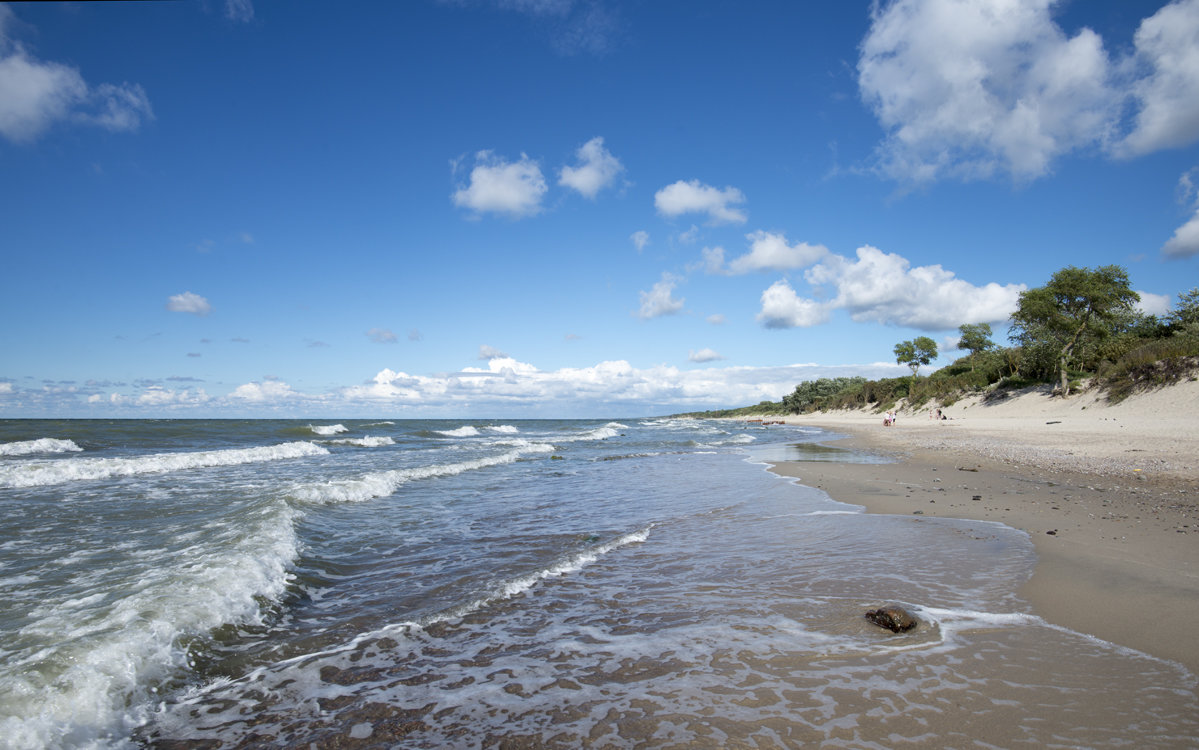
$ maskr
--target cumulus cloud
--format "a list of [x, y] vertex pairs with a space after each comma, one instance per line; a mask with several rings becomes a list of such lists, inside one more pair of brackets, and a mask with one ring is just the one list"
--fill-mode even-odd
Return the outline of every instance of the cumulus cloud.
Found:
[[761, 309], [756, 319], [768, 328], [780, 328], [811, 327], [828, 321], [830, 314], [830, 305], [808, 299], [800, 298], [788, 282], [780, 279], [761, 294]]
[[828, 254], [828, 249], [822, 245], [811, 245], [802, 242], [795, 245], [788, 245], [784, 235], [762, 231], [759, 231], [745, 235], [750, 242], [750, 252], [731, 261], [728, 266], [728, 272], [735, 274], [742, 274], [757, 271], [783, 271], [808, 267]]
[[1139, 106], [1132, 131], [1119, 147], [1123, 155], [1135, 155], [1186, 145], [1199, 138], [1199, 0], [1182, 0], [1167, 5], [1142, 22], [1134, 38], [1136, 50], [1133, 63], [1149, 70], [1148, 74], [1132, 83], [1132, 94]]
[[1165, 244], [1162, 249], [1164, 255], [1171, 258], [1183, 258], [1199, 254], [1199, 209], [1196, 214], [1188, 221], [1174, 231], [1172, 236]]
[[288, 384], [280, 380], [268, 379], [261, 382], [252, 382], [241, 385], [234, 389], [229, 395], [229, 399], [236, 401], [259, 403], [287, 401], [299, 396]]
[[475, 164], [470, 173], [469, 184], [458, 189], [451, 197], [455, 205], [480, 213], [494, 213], [519, 218], [535, 215], [541, 211], [541, 201], [547, 191], [546, 181], [537, 162], [522, 154], [519, 161], [509, 162], [486, 150], [475, 154]]
[[372, 328], [367, 333], [368, 338], [375, 343], [396, 343], [398, 340], [396, 335], [391, 330], [384, 328]]
[[650, 243], [650, 235], [645, 231], [639, 230], [630, 235], [630, 239], [638, 251], [639, 253]]
[[892, 377], [908, 370], [892, 363], [824, 366], [807, 363], [776, 367], [713, 367], [688, 370], [662, 365], [639, 369], [622, 360], [601, 362], [593, 366], [545, 371], [509, 358], [491, 360], [486, 368], [466, 368], [460, 372], [436, 376], [420, 376], [384, 369], [365, 385], [344, 389], [341, 398], [373, 414], [381, 408], [431, 408], [447, 414], [462, 415], [464, 404], [491, 414], [591, 415], [619, 410], [623, 413], [646, 414], [777, 400], [793, 390], [797, 382], [819, 378], [853, 375]]
[[837, 293], [830, 301], [831, 306], [848, 310], [854, 321], [861, 322], [870, 321], [911, 327], [931, 331], [954, 328], [967, 323], [998, 322], [1007, 320], [1016, 308], [1020, 292], [1026, 289], [1025, 285], [989, 283], [980, 287], [957, 278], [954, 273], [936, 265], [912, 267], [907, 259], [868, 245], [857, 249], [855, 261], [836, 254], [805, 272], [805, 279], [814, 286], [831, 286]]
[[725, 359], [722, 355], [710, 348], [704, 348], [697, 351], [693, 350], [689, 350], [689, 361], [697, 363], [703, 363], [721, 360]]
[[[875, 6], [857, 65], [860, 93], [888, 134], [877, 150], [877, 168], [891, 178], [918, 183], [946, 178], [977, 179], [1007, 174], [1018, 180], [1033, 180], [1050, 172], [1054, 159], [1076, 150], [1096, 150], [1119, 156], [1132, 156], [1189, 143], [1199, 137], [1199, 0], [1177, 0], [1142, 22], [1130, 53], [1111, 61], [1100, 36], [1086, 27], [1069, 37], [1053, 19], [1054, 0], [893, 0]], [[1130, 120], [1124, 103], [1132, 103]]]
[[192, 415], [331, 417], [376, 416], [385, 413], [430, 417], [461, 417], [472, 415], [561, 418], [592, 417], [602, 414], [652, 415], [777, 400], [793, 390], [796, 383], [820, 378], [859, 375], [872, 378], [893, 377], [908, 370], [893, 363], [829, 365], [800, 364], [772, 367], [696, 367], [687, 370], [665, 365], [635, 367], [623, 359], [548, 371], [508, 357], [496, 357], [483, 365], [435, 375], [415, 375], [384, 368], [360, 384], [314, 393], [299, 392], [282, 380], [270, 378], [243, 384], [224, 396], [210, 396], [201, 389], [173, 391], [151, 382], [122, 393], [70, 386], [46, 386], [28, 389], [0, 385], [7, 413], [16, 416], [75, 416], [108, 414], [125, 416]]
[[[1169, 258], [1184, 258], [1199, 254], [1199, 202], [1195, 203], [1196, 212], [1191, 219], [1178, 228], [1162, 248], [1163, 255]], [[1199, 166], [1182, 174], [1177, 185], [1177, 196], [1179, 203], [1186, 205], [1192, 203], [1197, 195], [1196, 176], [1199, 172]]]
[[803, 274], [808, 283], [827, 293], [821, 296], [824, 301], [801, 297], [786, 280], [776, 282], [763, 292], [758, 320], [768, 328], [810, 327], [826, 322], [834, 309], [845, 309], [856, 322], [876, 322], [934, 331], [955, 328], [966, 323], [999, 322], [1006, 320], [1015, 309], [1023, 285], [989, 283], [980, 287], [960, 279], [939, 265], [912, 267], [906, 258], [867, 245], [857, 249], [855, 260], [832, 254]]
[[560, 171], [559, 184], [575, 190], [589, 199], [594, 199], [599, 191], [611, 185], [624, 168], [620, 161], [604, 147], [604, 138], [595, 137], [579, 148], [576, 155], [580, 165], [575, 167], [565, 166]]
[[76, 68], [62, 63], [38, 60], [21, 44], [9, 38], [8, 31], [13, 15], [8, 6], [0, 4], [0, 135], [16, 143], [30, 143], [56, 123], [71, 122], [96, 126], [115, 132], [137, 130], [143, 121], [154, 118], [148, 98], [140, 85], [128, 83], [118, 85], [105, 83], [90, 87]]
[[674, 289], [678, 281], [677, 277], [665, 272], [659, 281], [653, 286], [649, 292], [640, 291], [640, 307], [637, 316], [646, 320], [679, 312], [684, 308], [685, 299], [677, 299], [673, 297]]
[[1166, 295], [1160, 295], [1142, 291], [1138, 291], [1139, 299], [1135, 306], [1138, 311], [1145, 315], [1151, 315], [1160, 317], [1166, 315], [1170, 310], [1172, 306], [1172, 300], [1170, 296]]
[[480, 345], [478, 355], [478, 359], [483, 360], [497, 360], [508, 359], [509, 355], [495, 348], [488, 345]]
[[673, 218], [688, 213], [706, 213], [713, 224], [728, 223], [744, 223], [747, 219], [746, 213], [733, 206], [745, 202], [745, 197], [741, 191], [733, 187], [727, 187], [721, 190], [694, 180], [687, 182], [680, 180], [659, 190], [655, 195], [655, 206], [658, 212], [665, 216]]
[[189, 313], [199, 316], [207, 316], [211, 311], [211, 306], [208, 299], [188, 291], [169, 297], [166, 307], [168, 311]]

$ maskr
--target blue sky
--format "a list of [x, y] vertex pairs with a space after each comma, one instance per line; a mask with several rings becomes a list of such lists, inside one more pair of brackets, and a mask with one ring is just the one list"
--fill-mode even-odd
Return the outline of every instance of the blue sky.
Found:
[[923, 334], [942, 342], [941, 365], [961, 354], [949, 347], [961, 323], [991, 322], [1000, 341], [1020, 290], [1044, 284], [1062, 266], [1124, 265], [1149, 312], [1159, 313], [1199, 281], [1199, 0], [907, 0], [824, 3], [520, 0], [326, 4], [256, 0], [164, 3], [0, 3], [0, 310], [0, 416], [329, 416], [474, 417], [631, 416], [747, 404], [781, 397], [803, 379], [850, 374], [897, 376], [893, 344]]

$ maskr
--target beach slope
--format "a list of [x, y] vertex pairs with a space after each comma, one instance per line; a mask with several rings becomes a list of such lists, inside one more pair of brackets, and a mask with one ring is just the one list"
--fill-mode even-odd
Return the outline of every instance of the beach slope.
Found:
[[861, 505], [872, 512], [1001, 522], [1029, 533], [1039, 558], [1033, 577], [1021, 590], [1036, 613], [1053, 623], [1180, 663], [1199, 676], [1199, 578], [1199, 381], [1188, 381], [1109, 405], [1094, 391], [1064, 399], [1034, 390], [999, 400], [970, 397], [941, 410], [946, 419], [930, 419], [930, 409], [900, 410], [895, 426], [884, 426], [882, 414], [869, 410], [823, 412], [782, 417], [787, 423], [818, 426], [847, 436], [831, 444], [897, 458], [894, 464], [853, 464], [813, 461], [780, 463], [773, 470], [825, 491], [836, 500]]

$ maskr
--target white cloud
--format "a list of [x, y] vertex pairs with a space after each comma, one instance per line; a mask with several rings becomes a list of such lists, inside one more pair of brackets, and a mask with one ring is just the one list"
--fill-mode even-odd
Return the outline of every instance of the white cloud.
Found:
[[1169, 4], [1142, 22], [1134, 37], [1136, 50], [1134, 59], [1130, 64], [1149, 69], [1148, 74], [1132, 84], [1132, 95], [1140, 106], [1135, 118], [1134, 128], [1118, 150], [1123, 155], [1138, 155], [1158, 150], [1186, 145], [1199, 138], [1199, 0], [1181, 0]]
[[803, 274], [809, 283], [825, 292], [822, 301], [801, 297], [786, 280], [777, 281], [762, 293], [758, 321], [768, 328], [809, 327], [827, 322], [833, 309], [846, 309], [857, 323], [868, 321], [934, 331], [955, 328], [966, 323], [999, 322], [1007, 319], [1016, 307], [1019, 294], [1026, 286], [989, 283], [980, 287], [960, 279], [939, 265], [914, 267], [904, 258], [867, 245], [857, 249], [855, 260], [832, 254]]
[[478, 359], [483, 360], [497, 360], [508, 359], [509, 355], [495, 348], [488, 345], [480, 345], [478, 355]]
[[944, 178], [980, 179], [1007, 174], [1018, 180], [1037, 179], [1050, 171], [1054, 160], [1070, 152], [1090, 150], [1124, 158], [1187, 145], [1199, 139], [1199, 0], [1175, 0], [1141, 22], [1129, 51], [1110, 59], [1100, 36], [1086, 27], [1069, 37], [1051, 16], [1060, 3], [1055, 0], [892, 0], [875, 5], [858, 63], [859, 92], [887, 132], [877, 151], [877, 169], [891, 178], [918, 184]]
[[701, 258], [699, 263], [688, 265], [688, 271], [700, 269], [709, 274], [723, 274], [727, 273], [724, 264], [725, 252], [723, 247], [719, 246], [713, 247], [704, 247], [701, 251]]
[[756, 319], [768, 328], [812, 327], [828, 321], [830, 312], [830, 305], [812, 300], [800, 298], [786, 280], [779, 280], [761, 294], [761, 310]]
[[1137, 292], [1140, 298], [1136, 305], [1136, 309], [1143, 314], [1156, 316], [1160, 317], [1166, 315], [1170, 310], [1172, 306], [1172, 300], [1170, 296], [1166, 295], [1160, 295], [1142, 291]]
[[908, 370], [891, 363], [826, 366], [807, 364], [760, 368], [750, 367], [702, 368], [686, 371], [663, 365], [637, 369], [624, 360], [600, 362], [594, 366], [547, 371], [510, 359], [491, 360], [486, 369], [468, 367], [461, 372], [432, 377], [382, 370], [366, 385], [343, 389], [339, 398], [365, 413], [378, 413], [379, 409], [408, 408], [462, 416], [467, 408], [478, 413], [531, 415], [588, 416], [614, 413], [645, 414], [664, 413], [781, 399], [803, 380], [856, 374], [874, 378], [895, 376]]
[[174, 295], [169, 298], [165, 308], [170, 311], [189, 313], [200, 316], [207, 316], [211, 311], [211, 306], [208, 300], [201, 296], [188, 291], [181, 294]]
[[685, 299], [677, 299], [673, 297], [674, 287], [679, 279], [665, 272], [660, 281], [655, 284], [649, 292], [640, 291], [640, 307], [637, 315], [643, 319], [650, 319], [679, 312], [684, 307]]
[[1080, 147], [1097, 144], [1107, 135], [1119, 103], [1108, 83], [1109, 64], [1099, 36], [1087, 28], [1068, 38], [1050, 16], [1053, 0], [895, 0], [874, 9], [871, 28], [862, 44], [858, 67], [860, 92], [888, 133], [879, 153], [880, 169], [891, 177], [918, 182], [944, 177], [985, 178], [1004, 171], [1021, 180], [1045, 175], [1053, 158]]
[[801, 381], [838, 376], [892, 377], [908, 371], [892, 363], [841, 365], [798, 364], [773, 367], [699, 367], [685, 371], [665, 364], [638, 368], [623, 360], [546, 371], [511, 358], [494, 358], [485, 365], [437, 375], [413, 375], [384, 368], [362, 384], [316, 393], [299, 392], [283, 381], [269, 378], [241, 385], [225, 396], [209, 396], [202, 389], [171, 391], [151, 383], [129, 393], [58, 387], [32, 389], [0, 388], [9, 415], [93, 416], [107, 414], [126, 416], [185, 415], [219, 416], [376, 417], [381, 413], [428, 417], [512, 416], [556, 418], [652, 415], [780, 400]]
[[453, 204], [481, 213], [490, 212], [520, 218], [534, 215], [541, 211], [541, 201], [547, 190], [546, 182], [537, 162], [522, 154], [518, 162], [508, 162], [489, 151], [479, 151], [475, 157], [476, 164], [471, 171], [469, 185], [458, 189], [452, 196]]
[[746, 214], [732, 205], [745, 203], [745, 197], [738, 188], [730, 187], [720, 190], [695, 180], [688, 182], [680, 180], [659, 190], [655, 195], [655, 206], [659, 213], [672, 218], [688, 213], [707, 213], [711, 223], [744, 223], [747, 219]]
[[499, 0], [498, 7], [537, 17], [553, 19], [549, 27], [552, 31], [551, 44], [557, 53], [568, 56], [583, 54], [601, 55], [610, 49], [613, 37], [618, 35], [621, 26], [618, 14], [606, 4], [598, 2], [579, 3], [574, 0]]
[[713, 325], [723, 325], [726, 321], [726, 317], [722, 314], [715, 314], [708, 316], [707, 321]]
[[760, 231], [745, 235], [751, 244], [750, 252], [731, 261], [728, 267], [730, 273], [741, 274], [757, 271], [783, 271], [808, 267], [828, 254], [828, 249], [821, 245], [810, 245], [802, 242], [790, 247], [784, 235]]
[[375, 343], [396, 343], [398, 339], [396, 335], [391, 330], [384, 328], [372, 328], [367, 333], [368, 338]]
[[225, 0], [225, 14], [228, 19], [236, 22], [247, 23], [254, 19], [254, 8], [251, 0]]
[[111, 131], [135, 131], [144, 120], [154, 118], [146, 93], [139, 85], [127, 83], [116, 85], [105, 83], [90, 88], [77, 69], [65, 64], [35, 59], [20, 43], [8, 39], [6, 28], [12, 19], [12, 11], [6, 6], [0, 6], [0, 134], [14, 142], [23, 143], [33, 141], [55, 123], [69, 121], [95, 125]]
[[996, 322], [1007, 320], [1016, 307], [1019, 295], [1026, 285], [988, 283], [980, 288], [960, 279], [939, 265], [912, 267], [906, 258], [864, 245], [856, 251], [856, 261], [832, 254], [805, 273], [806, 280], [815, 286], [832, 285], [837, 294], [830, 302], [831, 306], [848, 310], [855, 321], [872, 321], [933, 331], [954, 328], [967, 323]]
[[650, 237], [647, 231], [639, 230], [630, 235], [630, 239], [638, 251], [641, 252], [650, 242]]
[[559, 184], [573, 189], [589, 199], [594, 199], [600, 190], [612, 184], [624, 168], [620, 161], [604, 148], [604, 141], [602, 137], [595, 137], [579, 148], [577, 152], [577, 157], [580, 163], [577, 167], [564, 166], [560, 172]]
[[1189, 257], [1199, 254], [1199, 210], [1191, 219], [1175, 230], [1174, 234], [1165, 244], [1162, 249], [1163, 254], [1168, 257], [1177, 258]]
[[704, 348], [697, 351], [693, 350], [689, 351], [689, 361], [699, 363], [703, 363], [725, 359], [722, 355], [710, 348]]
[[229, 394], [229, 398], [238, 401], [258, 403], [286, 401], [300, 396], [286, 383], [279, 380], [268, 379], [263, 382], [250, 382], [237, 387]]
[[178, 391], [163, 388], [159, 386], [147, 386], [134, 400], [134, 404], [139, 407], [166, 407], [193, 406], [207, 403], [210, 399], [204, 389], [186, 389]]

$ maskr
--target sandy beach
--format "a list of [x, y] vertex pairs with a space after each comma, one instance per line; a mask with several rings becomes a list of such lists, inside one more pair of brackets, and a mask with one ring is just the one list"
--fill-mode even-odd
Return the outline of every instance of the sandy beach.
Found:
[[1092, 391], [1065, 399], [1030, 392], [991, 404], [976, 396], [942, 408], [943, 420], [931, 419], [929, 409], [899, 411], [896, 425], [884, 427], [882, 416], [871, 411], [837, 411], [785, 417], [786, 423], [819, 426], [848, 436], [827, 445], [862, 450], [898, 459], [888, 464], [852, 464], [822, 461], [785, 462], [773, 470], [822, 489], [837, 500], [865, 506], [869, 512], [1000, 522], [1028, 533], [1039, 557], [1034, 574], [1022, 591], [1036, 613], [1050, 622], [1180, 664], [1199, 676], [1199, 577], [1199, 382], [1189, 381], [1110, 405]]

